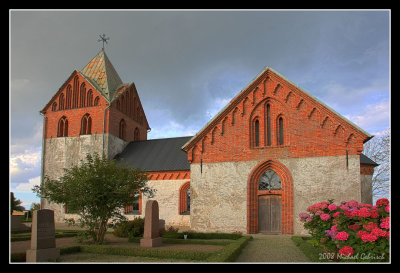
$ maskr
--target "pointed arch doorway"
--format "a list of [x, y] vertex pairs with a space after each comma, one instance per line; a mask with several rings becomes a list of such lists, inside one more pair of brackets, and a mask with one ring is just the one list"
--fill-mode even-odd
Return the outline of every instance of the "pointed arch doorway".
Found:
[[255, 167], [250, 174], [248, 181], [247, 216], [247, 231], [249, 234], [254, 233], [284, 234], [293, 234], [293, 182], [292, 177], [288, 169], [281, 163], [275, 160], [267, 160]]

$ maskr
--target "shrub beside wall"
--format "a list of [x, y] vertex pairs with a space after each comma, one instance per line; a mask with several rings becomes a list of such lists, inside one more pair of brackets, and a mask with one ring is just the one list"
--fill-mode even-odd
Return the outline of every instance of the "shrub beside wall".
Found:
[[390, 208], [389, 201], [385, 198], [377, 200], [375, 207], [369, 204], [364, 204], [353, 200], [349, 201], [343, 201], [339, 204], [334, 204], [332, 200], [327, 201], [314, 204], [308, 207], [307, 211], [299, 214], [300, 220], [304, 223], [304, 227], [308, 230], [312, 237], [314, 245], [322, 246], [329, 252], [334, 260], [349, 261], [353, 262], [357, 261], [364, 262], [385, 262], [389, 261], [390, 214]]

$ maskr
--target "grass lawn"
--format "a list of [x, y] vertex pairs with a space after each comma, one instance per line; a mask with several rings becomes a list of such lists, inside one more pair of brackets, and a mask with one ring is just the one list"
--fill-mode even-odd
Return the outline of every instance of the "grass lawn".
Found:
[[292, 240], [296, 245], [304, 254], [306, 256], [312, 261], [310, 262], [334, 262], [331, 260], [329, 258], [328, 260], [324, 250], [320, 248], [312, 246], [309, 242], [310, 237], [296, 236], [292, 236], [291, 238]]

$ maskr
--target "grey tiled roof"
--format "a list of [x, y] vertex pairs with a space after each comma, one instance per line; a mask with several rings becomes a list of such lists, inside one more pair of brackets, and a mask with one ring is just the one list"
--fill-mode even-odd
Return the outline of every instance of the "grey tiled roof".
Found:
[[360, 154], [360, 164], [364, 164], [377, 166], [380, 164], [378, 164], [365, 155], [364, 154]]
[[[189, 136], [190, 137], [182, 137], [158, 139], [153, 139], [140, 141], [130, 142], [123, 151], [115, 156], [115, 159], [119, 160], [123, 158], [126, 164], [136, 168], [140, 168], [145, 171], [162, 171], [185, 170], [190, 170], [190, 165], [187, 160], [187, 154], [180, 148], [193, 137]], [[360, 154], [360, 164], [379, 165], [363, 154]]]
[[145, 171], [159, 171], [182, 170], [190, 170], [190, 166], [187, 160], [187, 154], [180, 148], [192, 137], [183, 137], [159, 139], [155, 139], [140, 141], [130, 142], [122, 152], [114, 157], [117, 159], [124, 159], [125, 163], [133, 167], [140, 168]]

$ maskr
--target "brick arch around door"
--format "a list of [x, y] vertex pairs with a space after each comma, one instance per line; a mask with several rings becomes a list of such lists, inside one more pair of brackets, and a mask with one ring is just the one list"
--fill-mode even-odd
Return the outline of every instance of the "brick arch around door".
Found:
[[[259, 233], [259, 197], [264, 195], [271, 196], [275, 196], [279, 198], [281, 202], [281, 234], [293, 234], [293, 180], [290, 171], [281, 162], [274, 160], [267, 160], [262, 162], [254, 168], [250, 174], [247, 185], [247, 233]], [[260, 178], [268, 170], [273, 170], [279, 177], [281, 181], [281, 190], [259, 190], [258, 186]]]

